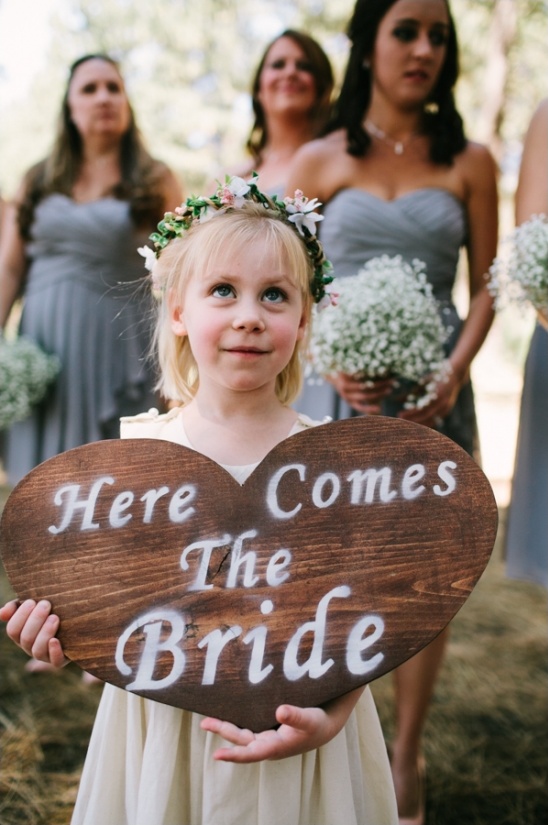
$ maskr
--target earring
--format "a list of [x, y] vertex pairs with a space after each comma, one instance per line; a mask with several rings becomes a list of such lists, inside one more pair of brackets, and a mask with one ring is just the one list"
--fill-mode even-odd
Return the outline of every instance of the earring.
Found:
[[424, 108], [424, 112], [428, 114], [437, 114], [439, 111], [439, 106], [437, 102], [433, 101], [425, 103]]
[[369, 59], [365, 58], [362, 63], [362, 67], [367, 71], [370, 70], [371, 66], [371, 63]]

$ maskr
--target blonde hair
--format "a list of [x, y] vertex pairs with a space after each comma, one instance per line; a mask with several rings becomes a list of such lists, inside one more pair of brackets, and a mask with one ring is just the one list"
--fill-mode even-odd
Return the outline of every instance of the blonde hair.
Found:
[[[208, 220], [194, 223], [184, 235], [169, 242], [154, 265], [154, 282], [161, 287], [162, 295], [154, 339], [154, 348], [161, 377], [156, 388], [167, 398], [187, 402], [193, 398], [199, 386], [198, 369], [187, 336], [176, 336], [171, 327], [171, 308], [183, 303], [185, 289], [191, 277], [197, 277], [208, 269], [211, 260], [221, 255], [225, 258], [230, 255], [230, 250], [259, 239], [283, 258], [301, 293], [305, 318], [309, 322], [313, 303], [310, 285], [313, 279], [314, 267], [304, 243], [300, 240], [295, 228], [287, 224], [281, 214], [250, 201], [238, 208], [216, 213]], [[289, 404], [298, 396], [302, 383], [301, 347], [299, 341], [290, 360], [276, 379], [276, 395], [283, 404]]]

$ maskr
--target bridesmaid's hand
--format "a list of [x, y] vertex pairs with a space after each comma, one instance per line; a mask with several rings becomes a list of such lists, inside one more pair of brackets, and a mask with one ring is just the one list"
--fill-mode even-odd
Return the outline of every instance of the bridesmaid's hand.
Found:
[[367, 377], [357, 377], [339, 372], [328, 379], [345, 402], [358, 412], [367, 415], [380, 415], [381, 411], [380, 401], [392, 392], [395, 386], [395, 380], [390, 378], [374, 379], [367, 379]]
[[454, 407], [462, 384], [453, 369], [449, 368], [444, 376], [438, 380], [432, 390], [435, 396], [430, 403], [421, 408], [415, 408], [401, 411], [397, 417], [433, 428], [438, 428]]
[[58, 616], [51, 612], [52, 608], [51, 604], [45, 600], [37, 602], [29, 599], [21, 604], [16, 601], [7, 602], [0, 610], [0, 620], [7, 622], [6, 630], [8, 637], [26, 652], [30, 656], [37, 660], [48, 663], [58, 668], [62, 667], [69, 662], [63, 652], [60, 642], [55, 636], [58, 630], [60, 621]]

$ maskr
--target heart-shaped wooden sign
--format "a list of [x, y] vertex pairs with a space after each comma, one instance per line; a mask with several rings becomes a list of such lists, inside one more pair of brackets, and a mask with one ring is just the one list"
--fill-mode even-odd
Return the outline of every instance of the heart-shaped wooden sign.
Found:
[[241, 487], [224, 469], [195, 451], [163, 440], [139, 439], [99, 442], [75, 449], [44, 462], [18, 484], [5, 506], [1, 526], [1, 548], [6, 571], [19, 598], [48, 599], [61, 619], [59, 635], [67, 656], [102, 679], [146, 697], [208, 715], [215, 715], [257, 731], [275, 725], [274, 711], [280, 703], [316, 706], [386, 673], [416, 653], [438, 635], [463, 604], [487, 564], [495, 539], [498, 512], [490, 485], [479, 467], [462, 449], [442, 435], [421, 426], [389, 418], [358, 418], [311, 428], [284, 441], [269, 454]]

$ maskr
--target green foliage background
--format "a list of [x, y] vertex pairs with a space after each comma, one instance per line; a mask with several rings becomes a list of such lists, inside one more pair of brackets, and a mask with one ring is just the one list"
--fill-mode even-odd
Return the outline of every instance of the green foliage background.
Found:
[[[181, 177], [189, 193], [216, 176], [220, 170], [239, 162], [251, 120], [248, 90], [253, 71], [266, 44], [286, 26], [302, 28], [317, 38], [328, 52], [340, 80], [347, 54], [347, 42], [343, 32], [355, 0], [157, 0], [153, 3], [135, 3], [130, 0], [65, 0], [63, 10], [53, 21], [53, 35], [45, 67], [36, 76], [26, 98], [0, 107], [0, 188], [7, 196], [13, 192], [24, 170], [49, 150], [69, 64], [78, 56], [91, 51], [107, 51], [120, 59], [138, 122], [153, 153], [170, 164]], [[523, 132], [538, 101], [548, 93], [547, 0], [451, 0], [462, 50], [462, 74], [456, 94], [471, 138], [488, 142], [501, 162], [504, 189], [512, 190]], [[501, 63], [493, 52], [493, 38], [499, 36], [497, 9], [506, 21], [514, 10], [516, 23]], [[485, 123], [492, 81], [498, 79], [503, 78], [503, 101], [494, 123]], [[22, 33], [26, 14], [32, 13], [32, 3], [21, 4]]]

